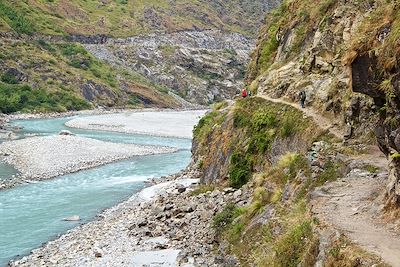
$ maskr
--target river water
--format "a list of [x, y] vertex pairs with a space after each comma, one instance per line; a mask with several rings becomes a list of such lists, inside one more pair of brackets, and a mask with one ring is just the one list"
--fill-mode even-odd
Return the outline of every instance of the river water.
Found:
[[[19, 186], [11, 189], [0, 191], [0, 266], [6, 265], [10, 259], [27, 254], [34, 248], [76, 226], [92, 219], [102, 210], [120, 202], [146, 186], [145, 180], [175, 173], [185, 168], [190, 161], [191, 140], [185, 139], [156, 137], [141, 135], [131, 135], [107, 132], [72, 129], [65, 127], [64, 123], [71, 118], [59, 118], [55, 119], [23, 120], [14, 122], [15, 125], [24, 127], [20, 134], [21, 138], [33, 134], [46, 135], [57, 134], [60, 130], [67, 129], [78, 135], [112, 142], [170, 146], [180, 148], [179, 152], [170, 154], [143, 156], [106, 165], [92, 169], [66, 175], [50, 180]], [[13, 168], [0, 163], [0, 179], [7, 179], [16, 172]], [[67, 222], [62, 219], [72, 215], [78, 215], [83, 219], [79, 222]]]

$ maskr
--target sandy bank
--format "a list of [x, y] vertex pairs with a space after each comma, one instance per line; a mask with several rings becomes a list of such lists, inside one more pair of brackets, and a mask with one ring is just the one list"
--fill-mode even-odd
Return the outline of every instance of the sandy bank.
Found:
[[74, 119], [66, 123], [67, 127], [95, 130], [102, 130], [126, 133], [131, 133], [144, 134], [156, 136], [174, 137], [183, 138], [192, 138], [192, 133], [193, 127], [206, 112], [206, 110], [192, 110], [188, 111], [165, 111], [143, 112], [130, 112], [115, 114], [108, 114]]
[[[0, 144], [0, 154], [4, 155], [4, 160], [8, 163], [13, 165], [22, 175], [21, 179], [26, 180], [42, 180], [98, 166], [118, 160], [120, 160], [136, 156], [175, 152], [178, 149], [164, 147], [146, 146], [142, 146], [131, 144], [120, 144], [101, 141], [93, 139], [75, 136], [63, 135], [58, 136], [36, 137], [28, 138], [21, 140], [11, 141]], [[7, 180], [0, 184], [0, 188], [10, 187], [15, 180]]]

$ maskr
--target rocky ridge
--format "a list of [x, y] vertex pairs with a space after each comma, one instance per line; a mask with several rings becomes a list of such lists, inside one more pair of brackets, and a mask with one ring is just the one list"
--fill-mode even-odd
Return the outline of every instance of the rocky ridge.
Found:
[[123, 39], [109, 39], [103, 44], [86, 44], [85, 48], [98, 58], [117, 66], [130, 69], [141, 74], [153, 82], [171, 90], [190, 102], [204, 105], [215, 101], [232, 98], [243, 86], [242, 82], [249, 57], [250, 52], [254, 44], [253, 40], [237, 33], [233, 33], [210, 30], [208, 31], [184, 31], [167, 34], [154, 34]]
[[[363, 21], [374, 9], [355, 1], [343, 1], [337, 0], [321, 5], [316, 5], [310, 9], [310, 3], [304, 3], [300, 5], [296, 2], [282, 6], [283, 19], [279, 20], [278, 12], [271, 15], [262, 29], [259, 38], [246, 79], [251, 88], [261, 95], [277, 98], [283, 97], [294, 102], [298, 102], [298, 95], [301, 90], [305, 91], [307, 96], [306, 105], [310, 105], [324, 114], [337, 124], [347, 127], [346, 138], [367, 133], [371, 130], [374, 121], [372, 115], [377, 109], [372, 99], [352, 91], [349, 87], [352, 81], [352, 76], [343, 60], [347, 50], [351, 48], [352, 42], [358, 35], [358, 31]], [[269, 54], [266, 50], [268, 43], [273, 46]], [[296, 9], [298, 13], [290, 13]]]

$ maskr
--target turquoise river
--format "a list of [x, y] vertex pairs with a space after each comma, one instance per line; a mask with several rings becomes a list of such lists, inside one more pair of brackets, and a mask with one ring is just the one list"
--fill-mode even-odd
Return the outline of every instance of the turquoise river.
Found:
[[[71, 174], [66, 175], [53, 179], [19, 186], [9, 189], [0, 191], [0, 266], [6, 265], [9, 260], [28, 254], [31, 250], [54, 238], [79, 224], [93, 219], [101, 211], [122, 201], [146, 186], [145, 180], [176, 173], [183, 169], [189, 164], [191, 155], [191, 139], [164, 138], [142, 135], [131, 135], [107, 132], [73, 129], [67, 128], [77, 135], [111, 142], [169, 146], [179, 148], [178, 153], [138, 157]], [[13, 125], [24, 127], [20, 134], [21, 139], [29, 135], [48, 135], [57, 134], [60, 130], [67, 129], [63, 123], [72, 118], [59, 118], [55, 119], [25, 120], [15, 121]], [[0, 179], [9, 179], [16, 172], [13, 168], [2, 163], [0, 163]], [[72, 215], [78, 215], [83, 219], [79, 222], [67, 222], [62, 219]]]

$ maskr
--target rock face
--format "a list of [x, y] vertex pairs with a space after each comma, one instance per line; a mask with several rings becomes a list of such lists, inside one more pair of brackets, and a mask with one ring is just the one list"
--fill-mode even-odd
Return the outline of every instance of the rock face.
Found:
[[249, 60], [249, 54], [254, 44], [253, 40], [236, 33], [226, 33], [219, 31], [211, 30], [207, 31], [187, 31], [168, 34], [158, 34], [122, 39], [110, 39], [104, 44], [97, 44], [85, 45], [86, 49], [98, 58], [115, 65], [130, 69], [141, 74], [157, 84], [170, 89], [192, 103], [207, 104], [218, 100], [230, 98], [240, 91], [243, 85], [242, 81], [244, 76], [245, 69]]
[[261, 31], [246, 79], [247, 83], [259, 94], [274, 97], [284, 97], [297, 102], [299, 91], [304, 90], [307, 95], [306, 105], [311, 106], [347, 129], [344, 139], [367, 135], [374, 130], [382, 152], [391, 157], [390, 171], [390, 181], [388, 185], [389, 202], [399, 205], [400, 201], [400, 141], [399, 119], [400, 83], [399, 71], [400, 53], [399, 49], [400, 39], [398, 29], [400, 22], [398, 18], [399, 6], [396, 1], [383, 2], [379, 0], [367, 2], [336, 0], [313, 6], [310, 1], [293, 1], [289, 4], [283, 6], [269, 17]]
[[[342, 1], [338, 0], [321, 10], [320, 17], [310, 18], [310, 16], [317, 16], [309, 5], [307, 11], [307, 3], [302, 7], [297, 7], [293, 4], [288, 6], [286, 12], [291, 12], [296, 8], [305, 13], [303, 18], [292, 14], [272, 36], [270, 28], [275, 27], [277, 22], [272, 18], [261, 31], [260, 35], [246, 79], [248, 84], [261, 95], [267, 95], [274, 98], [285, 97], [297, 103], [300, 91], [305, 90], [307, 97], [306, 106], [312, 106], [320, 111], [340, 125], [349, 127], [349, 137], [355, 134], [364, 133], [370, 129], [368, 124], [375, 107], [372, 99], [350, 90], [349, 86], [354, 80], [343, 59], [357, 33], [361, 23], [370, 10], [364, 6], [353, 1]], [[268, 45], [276, 46], [275, 52], [270, 55], [269, 62], [265, 58], [265, 50]]]

